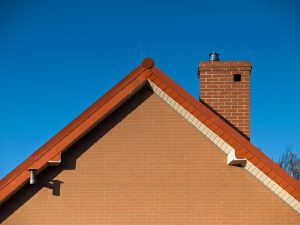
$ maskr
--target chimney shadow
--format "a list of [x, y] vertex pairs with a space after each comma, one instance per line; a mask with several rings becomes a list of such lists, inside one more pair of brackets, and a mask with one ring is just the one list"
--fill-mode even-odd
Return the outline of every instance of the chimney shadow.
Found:
[[198, 100], [202, 103], [213, 112], [224, 121], [238, 132], [244, 137], [248, 140], [250, 141], [250, 137], [249, 137], [240, 130], [239, 128], [234, 125], [223, 116], [219, 113], [213, 108], [203, 100], [201, 99]]
[[85, 135], [77, 141], [64, 152], [62, 154], [62, 161], [59, 166], [48, 167], [37, 175], [37, 184], [31, 185], [27, 182], [14, 194], [2, 204], [0, 206], [0, 224], [27, 202], [36, 194], [45, 188], [52, 189], [52, 196], [59, 197], [63, 194], [62, 187], [65, 182], [63, 180], [57, 179], [57, 176], [66, 170], [76, 170], [76, 163], [77, 159], [89, 149], [93, 145], [133, 111], [142, 103], [148, 99], [153, 93], [148, 87], [144, 87], [122, 105], [113, 112], [105, 119], [93, 128]]

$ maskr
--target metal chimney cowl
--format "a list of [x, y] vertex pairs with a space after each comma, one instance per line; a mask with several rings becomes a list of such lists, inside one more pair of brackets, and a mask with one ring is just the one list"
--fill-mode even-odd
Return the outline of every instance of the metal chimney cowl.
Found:
[[209, 57], [209, 61], [220, 61], [219, 56], [219, 54], [215, 52], [213, 52], [209, 54], [210, 58]]

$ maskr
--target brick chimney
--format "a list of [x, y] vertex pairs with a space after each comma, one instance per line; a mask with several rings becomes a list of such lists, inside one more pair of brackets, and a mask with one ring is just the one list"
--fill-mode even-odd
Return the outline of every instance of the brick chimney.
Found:
[[200, 84], [200, 100], [210, 107], [248, 138], [250, 139], [250, 83], [251, 63], [246, 61], [219, 61], [219, 54], [212, 52], [209, 61], [201, 62], [198, 68], [198, 76]]

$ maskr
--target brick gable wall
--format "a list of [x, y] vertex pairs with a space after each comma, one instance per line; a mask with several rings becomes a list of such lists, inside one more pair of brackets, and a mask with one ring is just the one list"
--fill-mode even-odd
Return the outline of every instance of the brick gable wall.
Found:
[[226, 165], [226, 156], [216, 146], [200, 133], [160, 99], [149, 91], [144, 89], [124, 106], [116, 111], [102, 123], [63, 154], [61, 166], [48, 168], [38, 176], [39, 183], [34, 186], [27, 185], [0, 207], [0, 223], [6, 224], [35, 224], [39, 225], [50, 224], [177, 224], [300, 224], [299, 215], [254, 178], [245, 169]]

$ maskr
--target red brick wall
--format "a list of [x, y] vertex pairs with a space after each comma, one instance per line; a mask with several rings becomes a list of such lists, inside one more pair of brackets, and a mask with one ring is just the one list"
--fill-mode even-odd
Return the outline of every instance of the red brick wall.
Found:
[[156, 96], [144, 90], [102, 123], [63, 154], [63, 163], [58, 167], [50, 167], [37, 177], [39, 182], [36, 186], [27, 185], [4, 204], [0, 208], [0, 223], [22, 225], [71, 224], [126, 224], [185, 225], [199, 224], [300, 224], [300, 215], [272, 193], [243, 168], [226, 165], [226, 155], [183, 118]]
[[[200, 84], [200, 98], [206, 103], [230, 122], [246, 135], [250, 138], [250, 80], [251, 64], [247, 62], [219, 61], [212, 61], [208, 62], [201, 62], [198, 69], [198, 73]], [[234, 82], [234, 74], [241, 74], [241, 81]]]

